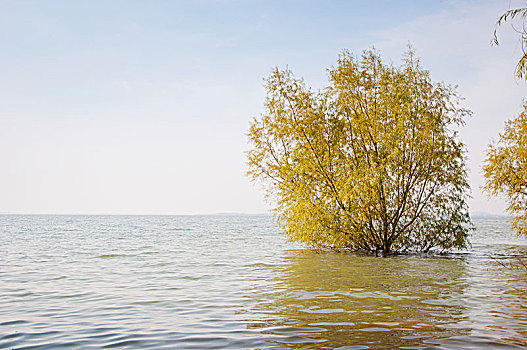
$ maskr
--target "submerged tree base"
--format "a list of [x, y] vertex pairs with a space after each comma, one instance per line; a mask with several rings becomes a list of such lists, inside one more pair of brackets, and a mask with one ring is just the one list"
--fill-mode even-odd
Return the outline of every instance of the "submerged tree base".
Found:
[[345, 248], [331, 247], [307, 247], [306, 249], [310, 251], [318, 254], [331, 253], [346, 254], [350, 254], [364, 256], [386, 257], [405, 256], [424, 256], [428, 257], [441, 256], [445, 256], [451, 254], [453, 254], [451, 250], [441, 250], [435, 249], [427, 252], [421, 251], [415, 251], [410, 250], [402, 251], [391, 251], [387, 252], [381, 249], [374, 250], [358, 249]]

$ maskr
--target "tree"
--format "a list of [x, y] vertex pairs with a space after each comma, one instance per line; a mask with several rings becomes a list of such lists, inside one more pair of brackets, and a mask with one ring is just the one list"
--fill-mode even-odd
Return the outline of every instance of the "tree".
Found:
[[[527, 235], [527, 103], [524, 103], [522, 112], [515, 118], [506, 122], [504, 133], [500, 134], [498, 142], [490, 145], [487, 151], [487, 157], [483, 168], [486, 181], [484, 188], [491, 195], [505, 195], [508, 202], [507, 211], [514, 216], [513, 227], [519, 234]], [[519, 78], [527, 80], [527, 32], [525, 28], [525, 21], [527, 17], [527, 8], [520, 8], [507, 11], [499, 17], [494, 34], [494, 42], [498, 44], [496, 28], [519, 17], [521, 21], [521, 29], [515, 29], [520, 35], [523, 53], [517, 64], [516, 73]]]
[[519, 60], [517, 64], [516, 71], [517, 76], [521, 79], [526, 78], [527, 70], [527, 32], [525, 24], [526, 19], [527, 15], [527, 8], [519, 8], [515, 9], [508, 10], [501, 15], [496, 23], [496, 27], [494, 31], [493, 42], [494, 44], [499, 45], [499, 42], [497, 34], [497, 29], [502, 25], [507, 22], [511, 22], [519, 18], [521, 23], [520, 28], [514, 27], [513, 28], [520, 36], [520, 41], [522, 49], [522, 55]]
[[508, 201], [507, 211], [514, 216], [513, 227], [520, 234], [527, 235], [527, 102], [523, 107], [523, 111], [515, 118], [506, 122], [504, 133], [500, 134], [498, 142], [490, 145], [487, 152], [487, 156], [484, 167], [484, 175], [486, 179], [485, 189], [492, 195], [497, 195], [502, 194], [506, 196]]
[[275, 213], [288, 236], [311, 246], [372, 250], [395, 251], [462, 248], [466, 246], [470, 222], [466, 202], [468, 186], [464, 158], [464, 146], [452, 128], [463, 125], [463, 119], [471, 112], [458, 106], [459, 99], [453, 87], [441, 83], [433, 84], [428, 72], [422, 69], [410, 48], [401, 67], [385, 64], [374, 50], [365, 51], [359, 60], [346, 51], [341, 54], [335, 67], [328, 70], [330, 85], [321, 92], [313, 92], [289, 70], [274, 70], [267, 80], [266, 112], [259, 119], [255, 118], [250, 126], [249, 141], [252, 147], [248, 153], [249, 175], [255, 180], [263, 180], [268, 197], [276, 203]]

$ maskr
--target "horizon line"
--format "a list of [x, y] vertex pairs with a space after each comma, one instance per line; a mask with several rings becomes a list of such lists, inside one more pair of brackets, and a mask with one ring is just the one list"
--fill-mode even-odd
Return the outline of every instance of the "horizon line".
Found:
[[[33, 216], [270, 216], [274, 214], [270, 211], [266, 212], [249, 213], [241, 212], [227, 212], [205, 213], [49, 213], [11, 212], [0, 212], [0, 215], [4, 216], [8, 215]], [[470, 213], [470, 217], [502, 217], [513, 218], [513, 216], [506, 214], [500, 214], [477, 211]]]
[[22, 212], [0, 212], [0, 215], [34, 215], [51, 216], [55, 215], [60, 216], [237, 216], [237, 215], [241, 216], [272, 215], [272, 213], [268, 212], [249, 213], [239, 212], [227, 212], [205, 213], [62, 213]]

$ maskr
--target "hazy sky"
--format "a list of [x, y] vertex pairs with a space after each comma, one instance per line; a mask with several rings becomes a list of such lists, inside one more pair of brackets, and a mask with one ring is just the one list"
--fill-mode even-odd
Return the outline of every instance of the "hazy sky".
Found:
[[470, 202], [471, 210], [503, 214], [504, 200], [488, 200], [479, 188], [482, 184], [481, 168], [488, 142], [502, 130], [504, 121], [518, 114], [527, 90], [527, 84], [514, 78], [514, 67], [521, 50], [517, 37], [508, 25], [500, 31], [502, 46], [490, 46], [495, 20], [505, 9], [526, 4], [507, 0], [470, 1], [171, 1], [46, 1], [0, 0], [0, 213], [184, 214], [229, 212], [264, 213], [268, 207], [259, 188], [245, 176], [248, 126], [252, 118], [263, 113], [263, 80], [275, 66], [290, 68], [310, 85], [320, 89], [327, 82], [326, 69], [335, 63], [339, 52], [346, 48], [357, 54], [374, 45], [388, 61], [398, 62], [410, 41], [434, 79], [458, 85], [466, 106], [475, 112], [460, 135], [467, 145], [473, 198]]

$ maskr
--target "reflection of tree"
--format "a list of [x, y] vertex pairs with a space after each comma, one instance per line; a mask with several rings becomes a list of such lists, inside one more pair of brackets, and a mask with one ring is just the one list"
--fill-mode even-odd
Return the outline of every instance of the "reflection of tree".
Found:
[[327, 347], [332, 348], [349, 345], [363, 345], [375, 348], [383, 347], [392, 348], [403, 346], [429, 346], [422, 341], [466, 334], [468, 330], [455, 325], [465, 317], [462, 299], [465, 284], [462, 277], [465, 271], [465, 261], [450, 258], [394, 257], [382, 259], [369, 256], [333, 253], [318, 254], [304, 251], [292, 251], [286, 259], [286, 263], [277, 276], [280, 287], [276, 292], [261, 296], [256, 312], [265, 314], [265, 322], [259, 326], [280, 344], [293, 348]]
[[501, 332], [505, 329], [509, 334], [503, 336], [503, 338], [519, 345], [525, 345], [525, 339], [527, 339], [527, 320], [526, 316], [527, 312], [527, 276], [524, 270], [520, 269], [521, 270], [511, 271], [505, 284], [509, 287], [503, 293], [499, 294], [500, 304], [504, 306], [501, 310], [495, 312], [495, 316], [499, 316], [502, 320], [501, 324], [493, 323], [495, 329]]
[[[527, 276], [524, 265], [527, 261], [527, 250], [523, 247], [510, 247], [507, 251], [497, 255], [493, 258], [484, 261], [472, 271], [470, 285], [467, 291], [471, 304], [477, 304], [478, 307], [470, 307], [468, 315], [471, 320], [476, 320], [481, 324], [487, 325], [484, 329], [479, 329], [478, 331], [502, 340], [508, 343], [525, 346], [527, 337]], [[493, 283], [488, 283], [489, 279]]]

